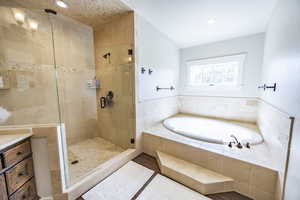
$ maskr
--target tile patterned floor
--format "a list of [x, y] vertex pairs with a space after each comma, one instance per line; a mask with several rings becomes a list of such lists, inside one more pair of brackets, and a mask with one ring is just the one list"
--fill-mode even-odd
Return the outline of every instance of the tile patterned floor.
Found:
[[[111, 143], [110, 142], [99, 137], [94, 138], [85, 140], [81, 142], [68, 146], [68, 152], [69, 168], [70, 180], [71, 184], [75, 183], [79, 178], [87, 174], [97, 167], [101, 164], [109, 160], [124, 151], [122, 148]], [[71, 163], [75, 161], [79, 162], [75, 164]]]

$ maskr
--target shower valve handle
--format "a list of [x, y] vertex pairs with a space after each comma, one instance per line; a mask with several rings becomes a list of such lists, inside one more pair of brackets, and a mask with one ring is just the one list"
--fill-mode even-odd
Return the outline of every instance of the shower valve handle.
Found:
[[103, 110], [106, 106], [106, 98], [105, 97], [101, 97], [100, 100], [100, 106]]

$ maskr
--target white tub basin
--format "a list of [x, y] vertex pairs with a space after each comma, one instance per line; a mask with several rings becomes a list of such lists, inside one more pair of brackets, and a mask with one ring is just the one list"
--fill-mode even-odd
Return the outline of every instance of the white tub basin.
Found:
[[225, 144], [233, 140], [232, 135], [233, 135], [243, 144], [249, 143], [251, 145], [259, 144], [263, 142], [263, 138], [257, 129], [253, 128], [246, 127], [237, 123], [232, 123], [228, 121], [223, 120], [219, 120], [207, 118], [188, 116], [175, 116], [164, 120], [163, 125], [168, 129], [178, 134], [191, 138], [211, 143], [221, 144]]

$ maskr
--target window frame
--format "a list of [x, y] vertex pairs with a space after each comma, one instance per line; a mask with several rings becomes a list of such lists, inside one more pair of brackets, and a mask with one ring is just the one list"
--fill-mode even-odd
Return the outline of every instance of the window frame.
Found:
[[[244, 81], [244, 77], [243, 75], [247, 53], [240, 53], [238, 54], [230, 55], [214, 57], [203, 58], [195, 60], [192, 60], [186, 61], [185, 72], [184, 89], [185, 91], [198, 90], [217, 90], [224, 89], [229, 90], [240, 89], [243, 85]], [[200, 65], [209, 64], [218, 64], [226, 62], [231, 62], [233, 61], [239, 61], [238, 78], [237, 83], [234, 85], [208, 85], [210, 84], [204, 85], [191, 85], [190, 82], [190, 67], [196, 64]]]

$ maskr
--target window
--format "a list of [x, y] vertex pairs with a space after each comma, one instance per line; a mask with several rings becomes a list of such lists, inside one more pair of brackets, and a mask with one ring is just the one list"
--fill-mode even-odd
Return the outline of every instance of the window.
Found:
[[234, 87], [242, 85], [242, 74], [243, 66], [246, 54], [240, 54], [238, 55], [221, 57], [204, 59], [193, 61], [187, 62], [187, 70], [186, 87], [200, 87], [215, 86]]

